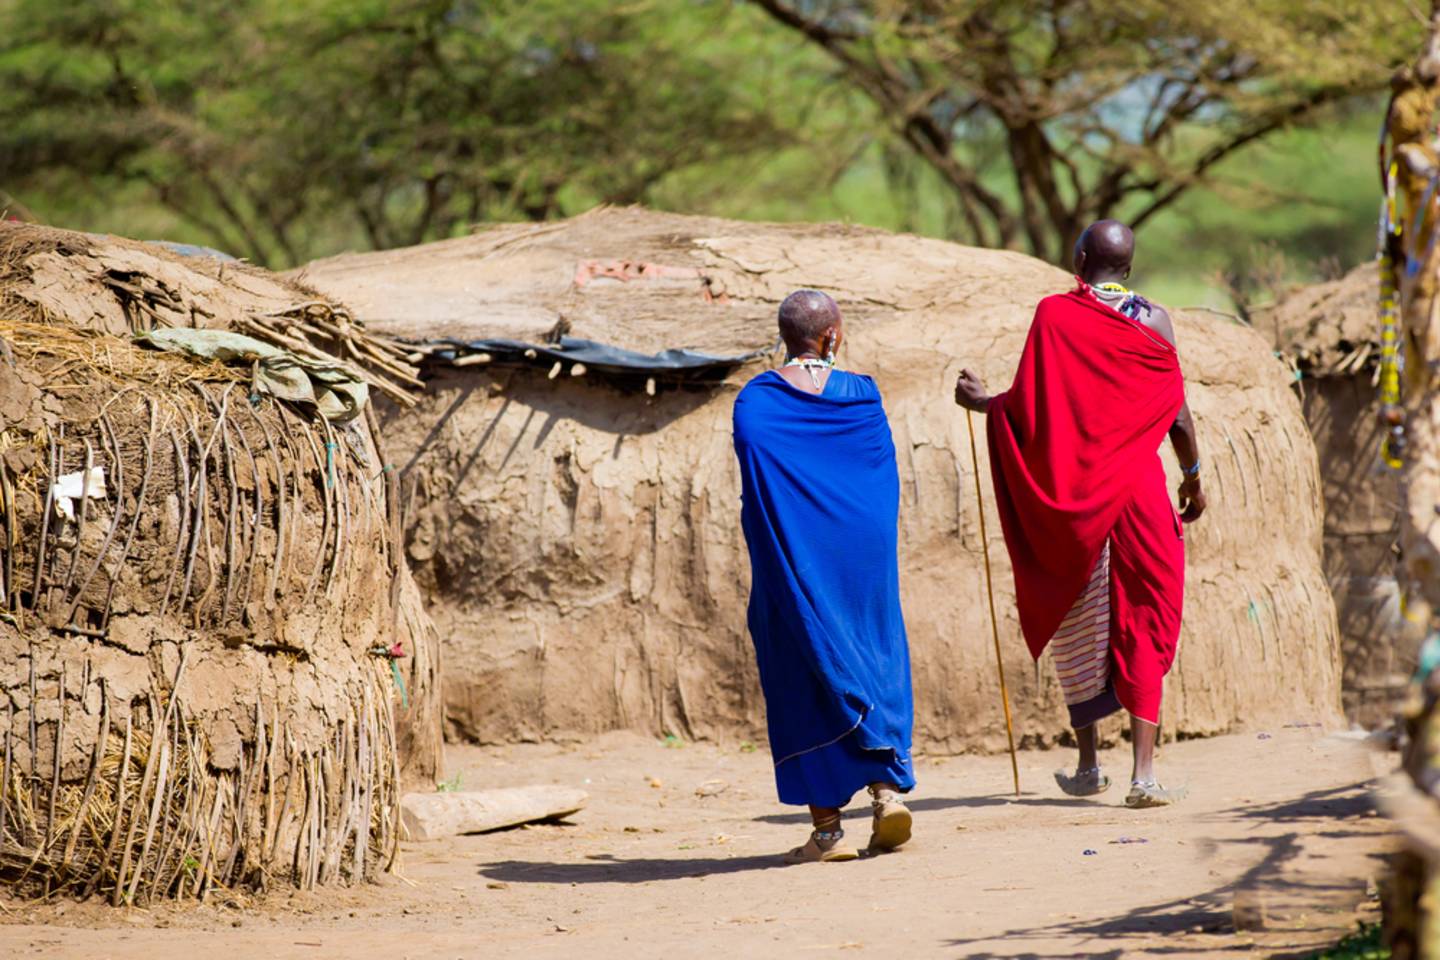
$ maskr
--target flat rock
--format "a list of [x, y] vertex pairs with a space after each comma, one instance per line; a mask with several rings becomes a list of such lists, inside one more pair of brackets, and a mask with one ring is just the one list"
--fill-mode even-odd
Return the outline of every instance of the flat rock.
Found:
[[428, 840], [468, 833], [479, 833], [532, 822], [560, 818], [578, 812], [589, 801], [586, 791], [562, 786], [540, 785], [523, 787], [464, 792], [411, 793], [404, 796], [401, 802], [402, 823], [410, 840]]

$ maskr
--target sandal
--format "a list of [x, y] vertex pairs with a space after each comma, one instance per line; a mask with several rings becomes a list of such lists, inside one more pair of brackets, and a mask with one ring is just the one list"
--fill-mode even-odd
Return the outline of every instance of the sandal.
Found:
[[1130, 791], [1125, 800], [1125, 806], [1132, 809], [1144, 809], [1162, 807], [1172, 805], [1185, 798], [1188, 793], [1186, 788], [1165, 788], [1156, 781], [1142, 782], [1132, 782]]
[[[814, 830], [805, 845], [792, 849], [785, 855], [784, 860], [788, 864], [840, 862], [858, 859], [860, 854], [851, 847], [842, 844], [843, 830], [837, 830], [830, 832]], [[821, 846], [822, 842], [831, 843], [829, 847]]]
[[897, 791], [887, 786], [871, 786], [873, 817], [872, 833], [868, 846], [869, 850], [879, 852], [893, 851], [911, 839], [913, 819], [911, 811], [906, 807]]
[[1064, 793], [1073, 797], [1088, 797], [1098, 795], [1108, 790], [1112, 782], [1099, 766], [1083, 770], [1077, 770], [1074, 775], [1070, 775], [1063, 769], [1054, 772], [1054, 777], [1057, 784]]

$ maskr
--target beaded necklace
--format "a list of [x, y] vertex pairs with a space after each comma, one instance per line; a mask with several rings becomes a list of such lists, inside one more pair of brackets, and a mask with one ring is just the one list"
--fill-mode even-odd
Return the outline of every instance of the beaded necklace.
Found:
[[833, 369], [834, 365], [833, 358], [798, 357], [787, 359], [783, 366], [804, 368], [808, 373], [817, 392], [821, 391], [821, 385], [817, 371]]

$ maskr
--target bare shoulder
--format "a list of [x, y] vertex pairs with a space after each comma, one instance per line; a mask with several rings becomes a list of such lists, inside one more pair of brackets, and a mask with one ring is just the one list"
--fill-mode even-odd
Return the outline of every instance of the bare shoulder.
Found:
[[1146, 309], [1141, 311], [1138, 320], [1145, 326], [1159, 334], [1172, 346], [1176, 346], [1176, 339], [1171, 317], [1166, 309], [1152, 302], [1147, 302]]

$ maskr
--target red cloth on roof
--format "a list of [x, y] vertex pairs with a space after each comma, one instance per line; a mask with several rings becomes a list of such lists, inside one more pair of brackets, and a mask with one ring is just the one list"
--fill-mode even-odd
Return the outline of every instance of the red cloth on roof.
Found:
[[1183, 538], [1158, 451], [1185, 400], [1177, 351], [1162, 336], [1095, 299], [1083, 285], [1079, 291], [1045, 298], [1038, 306], [1011, 390], [993, 398], [987, 415], [990, 458], [998, 508], [1014, 573], [1021, 628], [1032, 656], [1039, 657], [1085, 585], [1107, 537], [1111, 543], [1111, 678], [1120, 704], [1140, 718], [1158, 723], [1162, 679], [1173, 662], [1178, 642], [1184, 578]]

